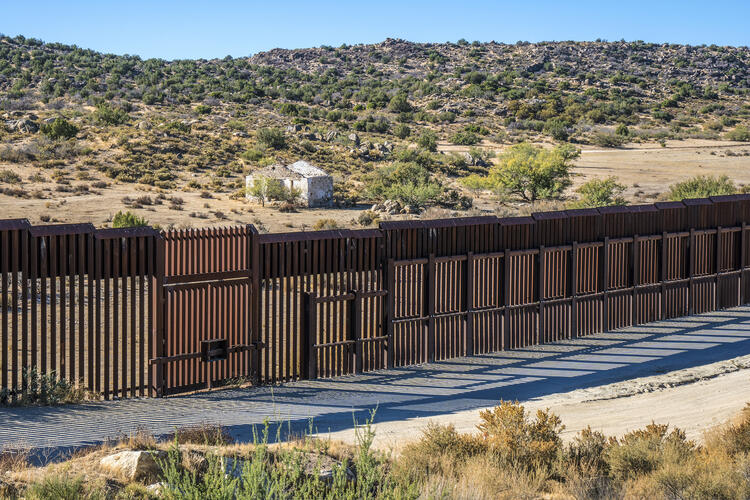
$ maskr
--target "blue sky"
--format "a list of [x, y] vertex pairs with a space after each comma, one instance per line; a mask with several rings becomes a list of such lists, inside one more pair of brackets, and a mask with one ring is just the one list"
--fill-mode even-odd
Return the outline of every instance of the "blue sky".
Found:
[[223, 0], [203, 1], [146, 1], [136, 0], [117, 2], [102, 0], [36, 1], [0, 0], [0, 33], [12, 36], [22, 35], [120, 54], [137, 54], [143, 57], [190, 58], [240, 57], [277, 47], [290, 48], [377, 42], [389, 37], [425, 42], [455, 41], [459, 39], [506, 42], [527, 41], [618, 39], [695, 44], [750, 45], [750, 1], [635, 1], [620, 0], [581, 1], [569, 0], [547, 1], [429, 1], [387, 0], [334, 2], [325, 0], [244, 2]]

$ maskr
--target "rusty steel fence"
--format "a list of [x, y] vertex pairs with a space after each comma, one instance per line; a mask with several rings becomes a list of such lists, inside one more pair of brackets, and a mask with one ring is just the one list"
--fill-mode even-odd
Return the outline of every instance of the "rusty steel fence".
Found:
[[305, 378], [330, 377], [541, 344], [654, 321], [746, 304], [748, 295], [747, 223], [750, 218], [750, 195], [733, 195], [648, 205], [561, 211], [500, 219], [493, 216], [439, 220], [382, 222], [377, 229], [260, 234], [251, 226], [158, 232], [151, 228], [97, 229], [88, 224], [31, 226], [25, 219], [0, 221], [0, 399], [11, 402], [22, 395], [39, 375], [50, 374], [76, 383], [104, 398], [170, 395], [235, 383], [274, 383]]

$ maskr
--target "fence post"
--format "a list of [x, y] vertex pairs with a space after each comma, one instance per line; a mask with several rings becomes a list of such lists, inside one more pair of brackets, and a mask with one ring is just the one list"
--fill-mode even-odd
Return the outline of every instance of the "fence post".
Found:
[[578, 274], [578, 261], [577, 257], [578, 249], [578, 243], [574, 240], [571, 245], [570, 260], [570, 276], [571, 298], [571, 319], [570, 323], [571, 327], [570, 338], [575, 338], [578, 336], [577, 307], [577, 296]]
[[427, 295], [426, 307], [427, 305], [427, 350], [428, 362], [434, 361], [435, 357], [435, 330], [434, 326], [435, 320], [434, 316], [435, 312], [435, 268], [436, 266], [434, 253], [430, 253], [427, 265], [427, 271], [425, 283], [425, 292]]
[[638, 302], [638, 290], [640, 267], [639, 239], [637, 233], [633, 237], [633, 246], [631, 254], [632, 284], [631, 313], [631, 325], [634, 326], [638, 324], [638, 310], [637, 306]]
[[695, 229], [691, 227], [690, 231], [688, 251], [689, 251], [689, 255], [688, 259], [689, 263], [688, 308], [688, 315], [694, 315], [695, 311], [694, 280], [695, 258]]
[[473, 310], [474, 294], [474, 276], [473, 269], [474, 259], [473, 252], [467, 252], [465, 279], [465, 296], [466, 318], [466, 350], [465, 355], [469, 356], [474, 354], [474, 340], [473, 336], [474, 316]]
[[666, 288], [668, 259], [667, 248], [667, 232], [662, 232], [661, 249], [661, 312], [660, 316], [661, 320], [666, 319], [667, 297]]
[[[165, 269], [166, 261], [165, 252], [166, 240], [160, 235], [155, 236], [156, 256], [154, 284], [155, 286], [155, 299], [156, 303], [154, 306], [155, 325], [154, 340], [154, 356], [161, 359], [165, 354], [165, 322], [167, 301], [166, 303], [164, 281], [165, 283]], [[154, 366], [155, 376], [154, 385], [157, 398], [165, 396], [166, 380], [165, 374], [167, 367], [167, 363], [159, 363]], [[97, 259], [101, 259], [101, 255], [97, 253]], [[105, 385], [105, 391], [109, 389]], [[107, 371], [108, 367], [102, 368]], [[108, 300], [107, 296], [104, 300]], [[108, 321], [107, 317], [104, 321]]]
[[248, 249], [250, 256], [248, 263], [251, 280], [251, 288], [250, 292], [251, 306], [251, 322], [248, 333], [250, 337], [252, 347], [251, 358], [252, 367], [251, 370], [251, 381], [254, 386], [260, 385], [261, 373], [261, 349], [266, 347], [261, 342], [262, 319], [261, 314], [261, 275], [259, 234], [256, 228], [252, 225], [248, 225], [249, 239]]
[[304, 342], [302, 342], [303, 355], [302, 356], [302, 375], [306, 375], [307, 379], [317, 379], [317, 363], [316, 340], [316, 317], [315, 296], [310, 292], [304, 292], [302, 299], [303, 312], [302, 313], [302, 330]]
[[537, 293], [538, 303], [538, 324], [537, 343], [539, 344], [545, 341], [544, 302], [544, 297], [546, 285], [545, 281], [546, 277], [545, 252], [544, 244], [539, 246], [538, 261], [539, 277], [537, 283], [538, 289]]
[[390, 369], [395, 366], [394, 324], [393, 323], [395, 311], [395, 266], [393, 258], [389, 258], [387, 262], [386, 290], [387, 294], [386, 299], [386, 312], [385, 316], [387, 341], [387, 354], [386, 367]]
[[741, 305], [745, 304], [745, 274], [744, 269], [746, 257], [745, 235], [746, 227], [746, 223], [742, 222], [741, 226], [740, 239], [740, 260], [739, 264], [740, 274], [739, 284], [740, 288], [739, 293], [739, 304]]
[[602, 278], [602, 290], [603, 294], [602, 311], [602, 332], [609, 332], [609, 306], [608, 299], [609, 277], [609, 237], [605, 237], [603, 243], [602, 250], [603, 254], [602, 259], [602, 265], [603, 269], [601, 274]]
[[510, 250], [506, 248], [503, 255], [504, 262], [503, 285], [504, 302], [503, 321], [503, 334], [502, 349], [506, 350], [510, 349], [510, 287]]
[[715, 269], [716, 273], [715, 277], [714, 296], [714, 310], [720, 310], [720, 293], [719, 289], [721, 265], [721, 243], [722, 227], [718, 226], [716, 230], [715, 253]]
[[354, 350], [355, 360], [354, 373], [357, 374], [361, 373], [363, 369], [363, 348], [361, 340], [361, 321], [362, 301], [361, 292], [356, 290], [348, 292], [354, 294], [354, 298], [350, 301], [349, 310], [349, 324], [350, 332], [349, 339], [354, 341]]

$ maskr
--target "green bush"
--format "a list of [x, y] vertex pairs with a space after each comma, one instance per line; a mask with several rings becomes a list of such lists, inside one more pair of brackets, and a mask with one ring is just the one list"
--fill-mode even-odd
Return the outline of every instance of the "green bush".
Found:
[[603, 206], [620, 205], [626, 204], [625, 199], [621, 196], [625, 189], [624, 185], [618, 183], [616, 177], [610, 177], [603, 179], [593, 179], [580, 186], [576, 191], [580, 195], [579, 199], [570, 205], [574, 208], [594, 208]]
[[393, 200], [399, 201], [403, 205], [409, 205], [420, 208], [438, 203], [444, 190], [440, 182], [433, 178], [428, 170], [414, 162], [396, 162], [392, 164], [378, 168], [369, 176], [366, 182], [366, 193], [370, 198], [378, 201]]
[[474, 132], [463, 130], [464, 131], [459, 131], [452, 135], [450, 139], [450, 143], [457, 145], [474, 145], [479, 143], [480, 139]]
[[411, 135], [411, 128], [404, 124], [399, 124], [394, 130], [394, 135], [401, 139], [405, 139]]
[[286, 139], [283, 131], [277, 128], [260, 128], [256, 133], [256, 138], [259, 144], [265, 147], [279, 150], [284, 148], [286, 145]]
[[614, 148], [622, 146], [626, 142], [625, 136], [621, 135], [617, 133], [613, 134], [609, 133], [596, 133], [593, 138], [593, 143], [601, 147]]
[[100, 103], [94, 112], [94, 118], [98, 123], [108, 125], [118, 125], [126, 123], [129, 119], [128, 113], [123, 109], [119, 107], [115, 107], [107, 103]]
[[281, 180], [263, 176], [256, 176], [253, 180], [253, 185], [246, 189], [248, 194], [256, 199], [264, 206], [267, 201], [279, 201], [288, 203], [294, 205], [298, 200], [301, 194], [300, 189], [289, 189]]
[[738, 125], [731, 131], [726, 134], [727, 139], [734, 141], [746, 142], [750, 141], [750, 131], [746, 126]]
[[148, 226], [148, 221], [144, 218], [140, 217], [133, 213], [129, 211], [118, 211], [115, 215], [112, 220], [112, 228], [124, 228], [133, 227]]
[[736, 192], [736, 188], [732, 180], [726, 174], [718, 177], [712, 176], [697, 176], [670, 186], [668, 196], [669, 200], [676, 201], [693, 198], [703, 198], [711, 196], [733, 194]]
[[567, 126], [564, 122], [558, 119], [554, 118], [547, 120], [544, 126], [543, 132], [549, 135], [558, 141], [567, 141], [569, 137], [569, 134]]
[[51, 123], [46, 123], [42, 124], [40, 129], [42, 133], [54, 140], [63, 139], [69, 139], [75, 137], [79, 130], [77, 127], [69, 122], [65, 118], [58, 117]]
[[400, 113], [411, 112], [413, 109], [410, 103], [409, 103], [405, 94], [400, 93], [393, 96], [390, 101], [388, 107], [389, 110], [396, 113]]
[[430, 152], [437, 152], [437, 135], [433, 131], [429, 130], [424, 130], [420, 136], [417, 141], [417, 145], [422, 148]]

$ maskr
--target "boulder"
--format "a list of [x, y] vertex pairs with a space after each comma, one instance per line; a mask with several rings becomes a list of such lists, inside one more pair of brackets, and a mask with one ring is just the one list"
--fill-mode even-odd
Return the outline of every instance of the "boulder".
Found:
[[162, 490], [164, 486], [164, 483], [160, 482], [149, 485], [145, 489], [150, 493], [160, 498]]
[[159, 473], [159, 466], [156, 461], [156, 458], [162, 459], [166, 457], [166, 453], [157, 451], [156, 452], [146, 451], [136, 451], [126, 450], [102, 458], [100, 462], [102, 468], [123, 476], [131, 481], [136, 480], [155, 479]]
[[300, 124], [294, 124], [286, 127], [286, 131], [289, 133], [293, 133], [298, 132], [302, 130], [302, 128]]
[[135, 128], [139, 130], [149, 130], [153, 127], [152, 126], [149, 121], [140, 121], [136, 124]]
[[348, 139], [352, 141], [354, 143], [355, 147], [358, 147], [360, 144], [360, 139], [357, 133], [351, 133], [348, 135]]
[[338, 132], [334, 130], [328, 131], [325, 137], [326, 142], [330, 142], [337, 138], [338, 136]]
[[402, 208], [400, 203], [395, 200], [386, 200], [383, 204], [383, 211], [388, 214], [393, 215], [400, 213]]
[[6, 121], [6, 125], [9, 130], [13, 132], [36, 133], [39, 129], [38, 124], [31, 120], [27, 119], [19, 119], [17, 120], [12, 120]]

